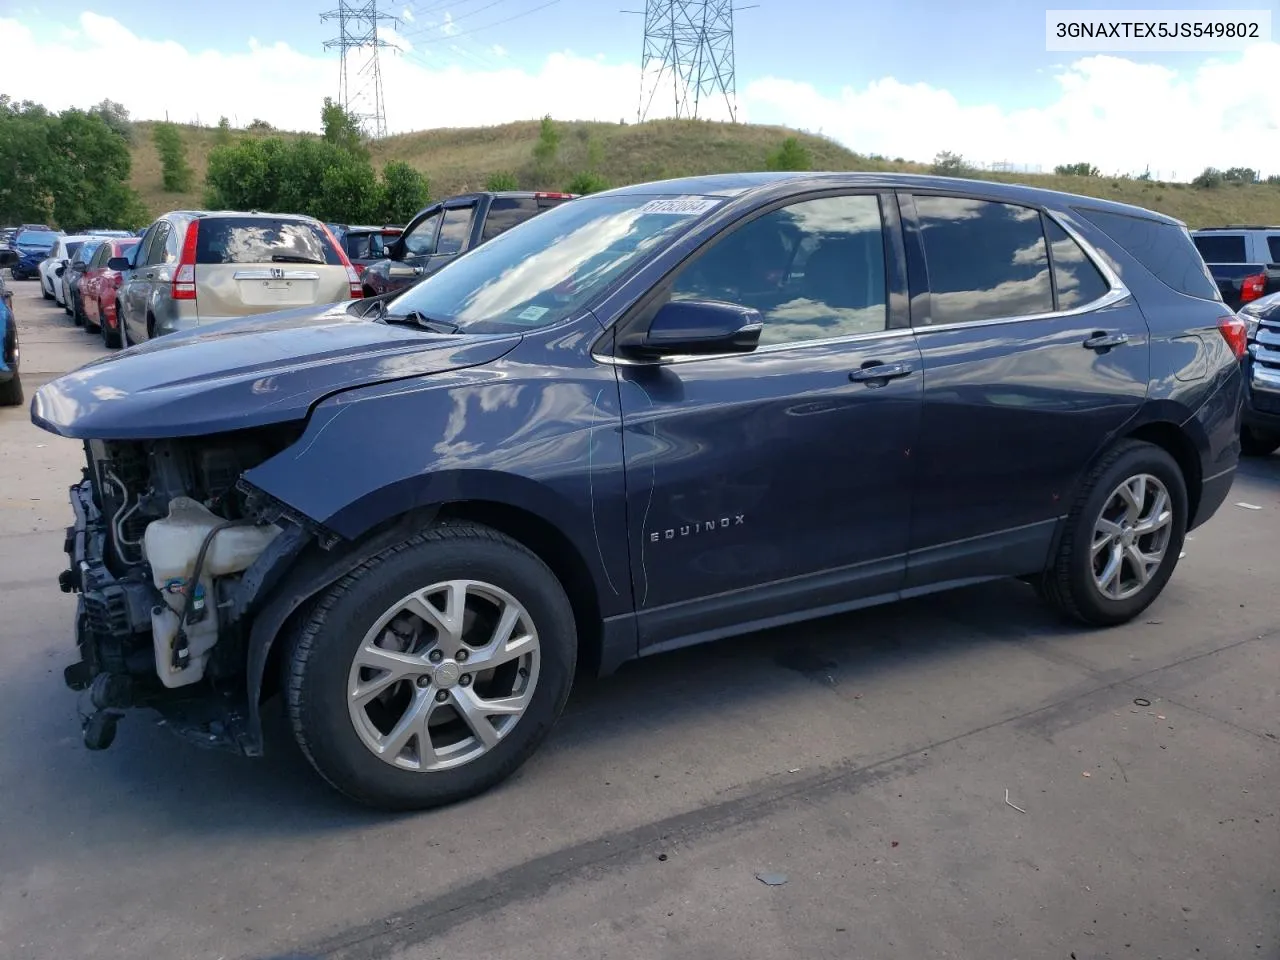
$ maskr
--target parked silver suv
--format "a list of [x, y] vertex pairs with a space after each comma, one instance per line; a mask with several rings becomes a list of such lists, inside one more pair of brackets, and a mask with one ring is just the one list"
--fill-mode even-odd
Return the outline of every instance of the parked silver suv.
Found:
[[123, 273], [120, 299], [123, 310], [122, 333], [126, 346], [168, 333], [238, 317], [362, 297], [359, 275], [323, 223], [305, 216], [231, 212], [173, 211], [151, 223], [129, 257], [111, 261], [108, 266]]

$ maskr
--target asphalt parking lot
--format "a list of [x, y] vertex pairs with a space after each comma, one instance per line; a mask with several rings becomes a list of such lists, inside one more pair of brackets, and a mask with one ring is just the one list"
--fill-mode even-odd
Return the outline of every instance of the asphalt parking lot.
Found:
[[[1280, 456], [1247, 463], [1220, 515], [1196, 532], [1166, 594], [1137, 623], [1107, 632], [1061, 627], [1020, 583], [1000, 583], [652, 658], [577, 691], [554, 737], [516, 777], [485, 797], [444, 811], [395, 818], [354, 808], [322, 786], [293, 745], [277, 711], [269, 711], [268, 756], [255, 762], [193, 749], [138, 714], [127, 717], [111, 750], [92, 754], [81, 746], [76, 695], [63, 687], [74, 601], [56, 588], [68, 485], [79, 475], [81, 447], [34, 429], [23, 409], [0, 409], [0, 958], [173, 958], [626, 958], [1280, 958], [1280, 600]], [[102, 354], [101, 341], [79, 331], [29, 283], [13, 283], [28, 398], [42, 381]]]

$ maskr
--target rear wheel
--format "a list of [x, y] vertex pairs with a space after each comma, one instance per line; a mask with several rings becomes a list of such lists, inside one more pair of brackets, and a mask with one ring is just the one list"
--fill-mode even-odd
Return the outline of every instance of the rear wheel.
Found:
[[19, 406], [23, 404], [24, 396], [19, 374], [15, 371], [11, 379], [0, 385], [0, 406]]
[[53, 292], [45, 281], [43, 277], [38, 277], [41, 287], [42, 298], [45, 300], [55, 300]]
[[1280, 448], [1280, 432], [1263, 430], [1246, 425], [1241, 429], [1241, 449], [1243, 454], [1248, 456], [1261, 457], [1269, 456]]
[[1165, 450], [1147, 442], [1127, 441], [1116, 447], [1092, 470], [1067, 518], [1064, 533], [1052, 566], [1040, 579], [1040, 595], [1067, 617], [1093, 626], [1108, 626], [1128, 622], [1153, 602], [1173, 574], [1184, 542], [1188, 513], [1188, 497], [1181, 469]]
[[573, 614], [564, 590], [547, 565], [519, 544], [488, 528], [468, 524], [437, 527], [388, 550], [358, 567], [321, 598], [287, 652], [287, 700], [297, 743], [319, 773], [334, 787], [360, 802], [388, 809], [419, 809], [454, 802], [486, 790], [512, 774], [544, 739], [565, 704], [574, 672], [577, 644]]
[[78, 295], [73, 293], [68, 295], [69, 312], [71, 313], [75, 325], [83, 327], [87, 325], [87, 318], [83, 309], [82, 303]]
[[123, 315], [120, 303], [116, 301], [114, 309], [116, 326], [114, 330], [110, 328], [100, 308], [100, 327], [104, 345], [109, 349], [119, 349], [122, 345]]

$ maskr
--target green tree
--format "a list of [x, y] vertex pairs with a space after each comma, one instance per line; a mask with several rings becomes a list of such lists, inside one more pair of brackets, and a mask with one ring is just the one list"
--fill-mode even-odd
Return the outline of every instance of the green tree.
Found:
[[382, 174], [382, 201], [383, 205], [382, 222], [407, 223], [415, 214], [430, 202], [429, 183], [425, 176], [407, 163], [400, 161], [391, 161], [385, 165]]
[[507, 172], [500, 172], [489, 175], [484, 188], [488, 191], [498, 192], [503, 191], [514, 191], [519, 189], [519, 183], [517, 178], [514, 174]]
[[565, 188], [567, 192], [582, 195], [594, 193], [609, 189], [609, 184], [603, 176], [593, 171], [584, 171], [576, 174]]
[[766, 169], [773, 171], [803, 171], [811, 169], [811, 160], [809, 152], [799, 141], [796, 137], [786, 137], [777, 149], [766, 158]]
[[163, 186], [167, 192], [184, 192], [191, 189], [193, 174], [186, 158], [186, 148], [180, 132], [176, 125], [166, 122], [157, 122], [153, 129], [153, 139], [161, 159]]
[[321, 113], [323, 135], [323, 139], [332, 145], [351, 152], [363, 152], [361, 127], [357, 116], [347, 111], [331, 98], [325, 96]]
[[1055, 174], [1065, 176], [1100, 177], [1100, 172], [1098, 168], [1087, 162], [1080, 162], [1069, 164], [1059, 165], [1055, 167]]
[[226, 116], [221, 116], [215, 129], [214, 142], [216, 146], [222, 146], [229, 145], [233, 140], [230, 123]]
[[1252, 168], [1238, 167], [1232, 167], [1222, 172], [1223, 181], [1246, 184], [1258, 183], [1259, 179], [1257, 171]]
[[544, 169], [552, 164], [555, 160], [558, 152], [560, 141], [560, 135], [550, 115], [546, 114], [541, 120], [538, 140], [533, 149], [533, 156], [536, 163], [539, 167]]
[[1213, 189], [1221, 186], [1224, 181], [1224, 177], [1222, 172], [1216, 168], [1212, 167], [1207, 167], [1191, 182], [1194, 187]]
[[970, 164], [959, 154], [948, 151], [941, 151], [935, 155], [931, 169], [933, 173], [941, 175], [962, 176], [973, 172]]
[[6, 95], [0, 95], [0, 170], [6, 171], [0, 178], [0, 220], [7, 222], [44, 222], [52, 219], [56, 172], [62, 160], [53, 155], [51, 142], [52, 132], [58, 121], [41, 106], [28, 101], [14, 102]]
[[99, 117], [127, 143], [131, 144], [135, 142], [135, 130], [128, 110], [121, 104], [109, 99], [105, 99], [89, 110], [90, 115]]
[[51, 172], [53, 191], [53, 218], [60, 227], [73, 231], [96, 226], [116, 226], [135, 227], [146, 220], [146, 213], [137, 194], [126, 185], [131, 169], [131, 157], [127, 142], [99, 116], [73, 109], [62, 112], [49, 129], [49, 143], [53, 156], [58, 158]]

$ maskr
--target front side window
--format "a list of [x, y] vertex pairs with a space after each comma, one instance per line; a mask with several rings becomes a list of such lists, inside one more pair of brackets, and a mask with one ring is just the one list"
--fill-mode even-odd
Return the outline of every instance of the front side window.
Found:
[[474, 207], [450, 208], [445, 211], [435, 251], [439, 255], [454, 254], [461, 251], [466, 241]]
[[437, 211], [426, 218], [404, 236], [404, 248], [407, 254], [413, 256], [428, 256], [435, 252], [436, 242], [436, 234], [441, 218], [441, 212]]
[[1054, 307], [1047, 248], [1038, 209], [997, 202], [956, 197], [916, 195], [914, 199], [924, 245], [930, 296], [930, 323], [934, 325], [970, 322], [1051, 313]]
[[719, 300], [755, 308], [765, 320], [760, 343], [766, 345], [846, 336], [885, 330], [887, 323], [887, 308], [883, 230], [878, 198], [870, 195], [818, 198], [782, 207], [745, 224], [717, 240], [682, 271], [672, 284], [671, 298]]

